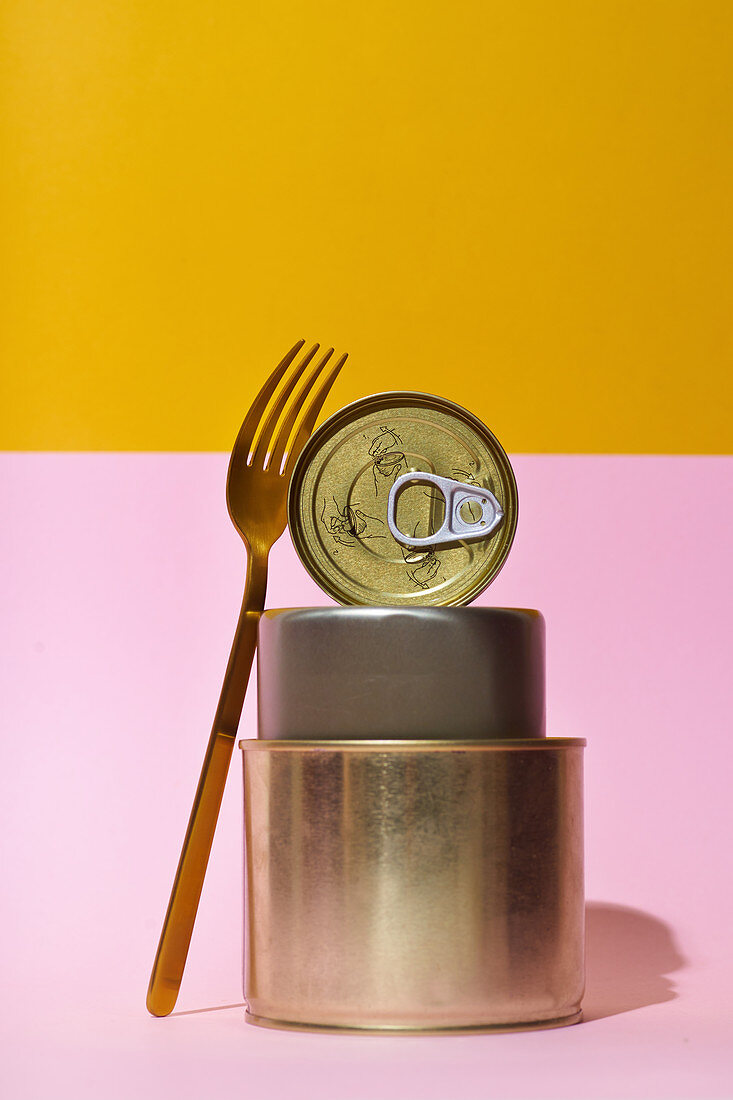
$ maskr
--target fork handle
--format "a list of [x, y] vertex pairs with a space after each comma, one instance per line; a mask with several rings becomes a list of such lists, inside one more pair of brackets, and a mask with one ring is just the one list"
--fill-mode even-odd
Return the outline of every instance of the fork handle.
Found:
[[249, 550], [247, 558], [247, 576], [243, 601], [217, 709], [200, 776], [150, 979], [146, 1002], [149, 1012], [155, 1016], [167, 1016], [175, 1006], [182, 978], [229, 767], [257, 642], [257, 629], [265, 598], [268, 556]]

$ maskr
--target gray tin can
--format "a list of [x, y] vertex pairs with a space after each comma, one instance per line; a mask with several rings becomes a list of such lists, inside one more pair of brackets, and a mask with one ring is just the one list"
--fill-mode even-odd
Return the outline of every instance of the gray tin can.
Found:
[[429, 739], [482, 740], [544, 737], [545, 731], [545, 623], [539, 611], [512, 608], [344, 607], [268, 610], [260, 621], [258, 647], [258, 735], [266, 740], [378, 739]]

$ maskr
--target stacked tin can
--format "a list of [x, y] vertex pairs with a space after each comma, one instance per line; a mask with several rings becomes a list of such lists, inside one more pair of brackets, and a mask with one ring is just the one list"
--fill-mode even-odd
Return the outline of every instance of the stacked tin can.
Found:
[[344, 607], [266, 611], [260, 623], [258, 669], [259, 738], [241, 743], [244, 758], [246, 867], [245, 988], [249, 1021], [267, 1026], [360, 1031], [462, 1031], [559, 1026], [580, 1020], [583, 968], [582, 740], [545, 737], [545, 623], [537, 610], [463, 607], [490, 583], [509, 553], [517, 521], [517, 491], [510, 463], [495, 437], [473, 415], [449, 402], [423, 394], [396, 393], [367, 398], [337, 413], [316, 432], [300, 457], [290, 488], [289, 521], [294, 543], [309, 573]]

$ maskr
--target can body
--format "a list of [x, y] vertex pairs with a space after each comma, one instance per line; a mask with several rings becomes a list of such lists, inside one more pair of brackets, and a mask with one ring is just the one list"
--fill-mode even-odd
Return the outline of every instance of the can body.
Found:
[[265, 740], [448, 739], [457, 741], [545, 737], [545, 623], [539, 611], [513, 608], [375, 607], [268, 609], [260, 619], [258, 637], [258, 734]]
[[251, 1022], [282, 1027], [376, 1030], [433, 1031], [555, 1026], [579, 1020], [583, 985], [582, 740], [538, 739], [463, 743], [446, 741], [244, 742], [246, 882], [245, 951], [245, 993]]

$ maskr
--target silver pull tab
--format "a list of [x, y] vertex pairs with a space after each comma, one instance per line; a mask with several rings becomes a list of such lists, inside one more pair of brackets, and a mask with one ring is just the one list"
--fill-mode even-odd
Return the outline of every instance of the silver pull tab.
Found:
[[[389, 529], [394, 538], [404, 545], [414, 548], [487, 537], [501, 523], [504, 513], [498, 500], [490, 491], [474, 484], [465, 483], [430, 473], [415, 471], [398, 476], [390, 489], [387, 507], [387, 520]], [[426, 537], [412, 537], [400, 531], [396, 522], [396, 509], [397, 497], [401, 489], [408, 484], [426, 484], [438, 487], [445, 499], [445, 519], [439, 530]], [[475, 522], [466, 521], [461, 515], [461, 510], [466, 503], [475, 503], [481, 508], [481, 514]]]

